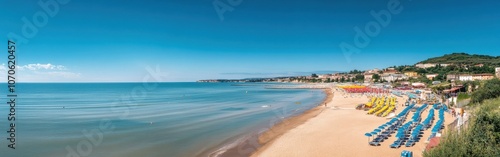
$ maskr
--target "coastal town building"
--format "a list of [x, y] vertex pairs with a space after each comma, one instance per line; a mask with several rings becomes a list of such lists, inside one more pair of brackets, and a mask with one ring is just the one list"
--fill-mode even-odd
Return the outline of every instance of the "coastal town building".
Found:
[[331, 77], [333, 75], [331, 74], [321, 74], [323, 75], [318, 75], [318, 78], [321, 79], [326, 79]]
[[476, 74], [472, 75], [472, 80], [489, 80], [494, 78], [494, 75], [493, 74], [485, 73], [483, 74]]
[[402, 87], [403, 86], [410, 86], [412, 84], [410, 82], [406, 81], [400, 83]]
[[462, 81], [472, 81], [473, 79], [472, 75], [464, 74], [460, 75], [459, 76], [459, 80]]
[[415, 65], [416, 67], [425, 69], [427, 68], [436, 67], [438, 65], [442, 67], [446, 67], [452, 64], [444, 64], [428, 63], [424, 64], [420, 63], [421, 64], [417, 64]]
[[500, 67], [496, 67], [495, 69], [496, 77], [499, 78], [500, 78]]
[[407, 71], [409, 72], [404, 72], [404, 76], [405, 75], [408, 77], [413, 77], [411, 78], [418, 77], [418, 73], [413, 71]]
[[379, 73], [380, 70], [378, 68], [374, 68], [376, 69], [368, 70], [364, 73], [370, 73], [375, 74]]
[[434, 78], [438, 76], [438, 74], [427, 74], [426, 76], [429, 80], [433, 80]]
[[459, 75], [455, 74], [448, 74], [446, 78], [447, 81], [454, 81], [459, 80]]
[[432, 64], [426, 63], [428, 64], [417, 64], [415, 65], [416, 67], [426, 69], [426, 68], [435, 67], [436, 65], [437, 64]]
[[396, 74], [399, 72], [393, 68], [389, 68], [387, 69], [384, 71], [383, 70], [383, 74]]
[[331, 76], [330, 77], [331, 80], [334, 80], [342, 78], [341, 77], [341, 75], [337, 73], [335, 74], [334, 74]]
[[423, 83], [421, 83], [417, 82], [419, 83], [412, 83], [412, 87], [417, 88], [424, 88], [427, 86]]
[[393, 82], [399, 80], [399, 81], [403, 80], [407, 80], [409, 78], [406, 75], [402, 74], [384, 74], [386, 73], [382, 74], [381, 79], [389, 82]]
[[367, 82], [371, 82], [373, 78], [373, 75], [375, 74], [371, 73], [365, 73], [364, 76], [364, 81]]
[[466, 81], [483, 80], [489, 80], [494, 78], [496, 76], [494, 75], [489, 73], [486, 73], [482, 74], [448, 74], [447, 76], [447, 80], [454, 81], [458, 80], [462, 81]]
[[442, 67], [446, 67], [450, 65], [452, 64], [438, 64]]

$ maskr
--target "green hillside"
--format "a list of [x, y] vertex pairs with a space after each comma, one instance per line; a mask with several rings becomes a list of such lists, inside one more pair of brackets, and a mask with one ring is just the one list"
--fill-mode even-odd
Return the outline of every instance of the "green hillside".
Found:
[[419, 62], [420, 63], [439, 63], [444, 64], [442, 63], [451, 64], [461, 64], [468, 65], [483, 64], [491, 66], [500, 66], [500, 56], [496, 56], [480, 55], [473, 54], [473, 55], [465, 53], [451, 53], [453, 54], [449, 54], [439, 57], [432, 58]]

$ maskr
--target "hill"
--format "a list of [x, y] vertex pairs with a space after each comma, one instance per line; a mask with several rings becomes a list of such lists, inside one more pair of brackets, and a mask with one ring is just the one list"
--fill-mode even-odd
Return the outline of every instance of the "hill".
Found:
[[439, 57], [430, 58], [426, 60], [422, 61], [416, 64], [423, 63], [432, 63], [451, 64], [456, 64], [471, 65], [482, 64], [492, 66], [500, 66], [500, 56], [495, 56], [481, 55], [462, 53], [451, 53], [453, 54], [449, 54]]

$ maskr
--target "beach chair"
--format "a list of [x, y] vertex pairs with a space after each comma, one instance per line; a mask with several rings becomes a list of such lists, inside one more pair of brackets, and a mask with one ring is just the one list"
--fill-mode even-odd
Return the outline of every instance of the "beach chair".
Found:
[[402, 143], [404, 142], [404, 138], [398, 138], [394, 143], [390, 145], [390, 148], [396, 148], [396, 149], [401, 147]]
[[405, 145], [407, 147], [411, 147], [415, 145], [415, 140], [414, 139], [410, 139]]
[[368, 143], [372, 146], [380, 146], [380, 142], [384, 141], [383, 140], [383, 138], [380, 138], [378, 137], [376, 138], [372, 141]]
[[400, 148], [401, 144], [393, 143], [395, 144], [391, 144], [390, 147], [390, 148], [394, 148], [395, 149]]
[[413, 157], [413, 152], [405, 150], [401, 153], [401, 157]]

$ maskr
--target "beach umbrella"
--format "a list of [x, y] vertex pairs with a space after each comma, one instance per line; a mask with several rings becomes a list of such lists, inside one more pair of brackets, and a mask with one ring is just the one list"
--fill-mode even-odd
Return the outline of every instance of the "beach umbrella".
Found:
[[370, 141], [370, 137], [373, 136], [371, 133], [365, 133], [365, 136], [368, 137], [368, 144]]
[[385, 130], [385, 126], [379, 126], [378, 128], [383, 130], [384, 128]]
[[378, 133], [378, 132], [382, 132], [380, 131], [382, 130], [378, 129], [373, 130]]

